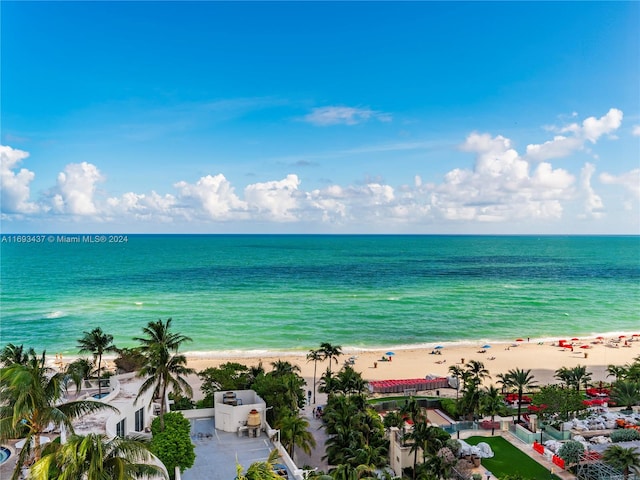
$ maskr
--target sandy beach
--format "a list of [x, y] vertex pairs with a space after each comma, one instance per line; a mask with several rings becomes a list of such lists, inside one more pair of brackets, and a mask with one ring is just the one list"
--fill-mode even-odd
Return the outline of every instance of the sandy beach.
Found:
[[[423, 378], [427, 375], [447, 376], [450, 365], [460, 366], [471, 360], [481, 360], [492, 376], [485, 384], [497, 384], [496, 375], [515, 368], [531, 369], [538, 384], [559, 383], [554, 377], [554, 372], [562, 367], [586, 366], [588, 372], [592, 373], [592, 382], [609, 382], [614, 379], [607, 376], [606, 369], [608, 365], [622, 365], [632, 362], [634, 358], [640, 354], [640, 341], [628, 341], [626, 347], [624, 340], [618, 343], [600, 342], [593, 339], [572, 342], [574, 349], [559, 347], [557, 342], [549, 342], [539, 343], [525, 339], [521, 342], [505, 343], [493, 343], [490, 348], [482, 348], [483, 344], [462, 346], [447, 346], [437, 350], [417, 348], [395, 349], [391, 361], [380, 361], [388, 350], [372, 351], [345, 351], [332, 368], [335, 372], [351, 355], [356, 357], [353, 368], [362, 374], [365, 380], [378, 380]], [[188, 356], [189, 366], [199, 371], [231, 361], [250, 366], [256, 365], [261, 361], [267, 372], [275, 360], [285, 360], [300, 367], [301, 374], [310, 386], [313, 382], [314, 363], [306, 360], [304, 353], [275, 356], [210, 358], [199, 356]], [[328, 365], [327, 361], [317, 363], [317, 378], [325, 371]], [[194, 393], [198, 399], [198, 380], [193, 378]], [[440, 354], [431, 354], [439, 350]], [[585, 344], [589, 348], [582, 348]]]

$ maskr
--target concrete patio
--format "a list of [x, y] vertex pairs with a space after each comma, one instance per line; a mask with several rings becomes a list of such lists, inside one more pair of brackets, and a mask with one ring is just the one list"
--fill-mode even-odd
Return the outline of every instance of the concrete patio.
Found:
[[182, 480], [233, 480], [236, 476], [236, 464], [240, 464], [244, 472], [253, 462], [265, 461], [274, 447], [264, 432], [260, 436], [255, 438], [244, 435], [240, 437], [235, 433], [224, 432], [220, 430], [215, 430], [214, 419], [196, 419], [192, 431], [192, 440], [196, 448], [196, 460], [194, 466], [182, 473]]

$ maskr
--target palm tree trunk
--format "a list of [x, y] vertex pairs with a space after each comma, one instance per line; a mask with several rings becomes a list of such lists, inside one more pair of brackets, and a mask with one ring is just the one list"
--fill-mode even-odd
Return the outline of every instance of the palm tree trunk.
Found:
[[314, 369], [313, 388], [313, 400], [314, 406], [316, 403], [316, 376], [317, 364], [317, 360], [314, 360]]
[[101, 356], [98, 356], [98, 368], [97, 372], [98, 376], [98, 395], [100, 399], [102, 398], [101, 391]]

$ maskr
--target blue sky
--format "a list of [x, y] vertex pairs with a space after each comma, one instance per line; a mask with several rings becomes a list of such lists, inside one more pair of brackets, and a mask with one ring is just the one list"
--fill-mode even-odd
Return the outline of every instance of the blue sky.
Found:
[[104, 2], [1, 2], [2, 232], [403, 233], [640, 233], [640, 4], [636, 2], [443, 2], [299, 2]]

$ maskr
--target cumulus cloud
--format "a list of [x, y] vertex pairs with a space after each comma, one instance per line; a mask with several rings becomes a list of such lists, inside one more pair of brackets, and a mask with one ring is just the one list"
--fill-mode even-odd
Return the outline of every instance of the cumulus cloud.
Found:
[[[535, 161], [544, 161], [556, 158], [561, 158], [566, 157], [575, 152], [583, 149], [586, 142], [594, 144], [604, 135], [611, 135], [620, 127], [623, 117], [623, 111], [612, 107], [606, 114], [599, 118], [589, 117], [584, 120], [581, 125], [577, 123], [573, 123], [560, 127], [547, 127], [547, 129], [560, 133], [553, 140], [540, 144], [531, 144], [526, 147], [526, 154], [529, 159]], [[564, 135], [569, 133], [571, 136]]]
[[640, 125], [635, 125], [632, 130], [632, 135], [635, 136], [640, 136]]
[[307, 122], [318, 126], [341, 125], [354, 125], [374, 119], [385, 122], [391, 121], [392, 118], [390, 114], [379, 112], [366, 108], [360, 108], [341, 106], [328, 106], [315, 108], [303, 118]]
[[104, 180], [103, 176], [95, 165], [85, 162], [77, 164], [70, 164], [66, 166], [64, 172], [59, 173], [57, 179], [57, 185], [52, 200], [53, 207], [55, 212], [81, 216], [94, 215], [99, 213], [94, 202], [94, 196], [96, 189], [96, 184]]
[[298, 220], [297, 210], [299, 209], [299, 199], [300, 197], [298, 189], [300, 181], [296, 174], [289, 174], [285, 179], [278, 181], [272, 181], [252, 184], [247, 186], [244, 191], [245, 199], [250, 209], [262, 215], [271, 220], [279, 222], [286, 222]]
[[0, 171], [1, 201], [2, 213], [13, 214], [31, 214], [37, 212], [39, 209], [37, 205], [29, 200], [30, 196], [30, 184], [35, 177], [35, 173], [22, 167], [17, 173], [15, 171], [23, 160], [29, 156], [27, 152], [7, 146], [0, 145]]
[[203, 209], [209, 217], [213, 219], [229, 219], [232, 215], [246, 210], [246, 203], [239, 199], [230, 183], [221, 173], [214, 176], [208, 175], [199, 179], [195, 184], [189, 184], [184, 181], [176, 183], [175, 186], [179, 192], [181, 201], [193, 206], [196, 210]]

